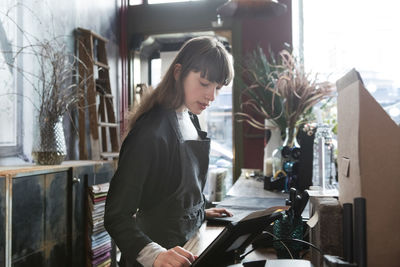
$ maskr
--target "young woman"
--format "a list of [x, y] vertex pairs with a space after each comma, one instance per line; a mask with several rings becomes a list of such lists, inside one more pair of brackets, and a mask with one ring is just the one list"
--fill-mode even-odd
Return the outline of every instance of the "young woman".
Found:
[[217, 90], [232, 80], [232, 67], [225, 49], [221, 43], [210, 37], [198, 37], [190, 40], [184, 44], [157, 88], [142, 100], [138, 108], [134, 111], [130, 120], [130, 130], [123, 143], [120, 152], [118, 168], [111, 182], [105, 209], [105, 227], [122, 252], [122, 266], [189, 266], [195, 259], [194, 255], [181, 247], [191, 238], [201, 225], [206, 217], [232, 215], [225, 209], [205, 209], [205, 199], [202, 193], [205, 184], [209, 162], [210, 140], [205, 132], [201, 130], [197, 117], [215, 99]]

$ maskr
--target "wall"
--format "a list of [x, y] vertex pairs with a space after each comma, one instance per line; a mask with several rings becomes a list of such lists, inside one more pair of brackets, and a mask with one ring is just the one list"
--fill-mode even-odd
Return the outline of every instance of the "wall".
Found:
[[[291, 0], [281, 0], [278, 2], [285, 4], [287, 7], [287, 11], [282, 15], [277, 17], [262, 19], [258, 18], [244, 19], [242, 22], [242, 55], [246, 55], [252, 52], [257, 46], [261, 46], [267, 54], [270, 46], [275, 54], [284, 48], [285, 42], [292, 46], [292, 19]], [[243, 168], [250, 168], [263, 169], [264, 137], [264, 132], [256, 129], [250, 126], [246, 123], [243, 123], [243, 152], [244, 156], [243, 163]], [[261, 117], [259, 121], [264, 121]]]
[[[111, 81], [111, 85], [114, 97], [114, 103], [118, 116], [119, 106], [120, 79], [119, 40], [119, 19], [118, 15], [120, 4], [120, 0], [87, 0], [83, 1], [75, 0], [64, 1], [60, 0], [25, 0], [19, 6], [19, 25], [23, 30], [39, 39], [46, 38], [53, 36], [63, 36], [68, 48], [69, 52], [74, 53], [75, 48], [74, 37], [74, 29], [78, 27], [89, 29], [109, 39], [107, 47], [108, 59], [110, 67]], [[18, 82], [18, 86], [22, 87], [23, 94], [22, 125], [23, 155], [19, 156], [31, 161], [32, 137], [37, 128], [35, 124], [35, 111], [30, 100], [37, 102], [35, 94], [31, 86], [19, 76]], [[68, 159], [78, 159], [77, 150], [77, 133], [71, 123], [70, 116], [64, 116], [64, 131], [66, 135], [68, 155]], [[24, 70], [33, 71], [37, 70], [37, 63], [26, 55], [20, 62]]]

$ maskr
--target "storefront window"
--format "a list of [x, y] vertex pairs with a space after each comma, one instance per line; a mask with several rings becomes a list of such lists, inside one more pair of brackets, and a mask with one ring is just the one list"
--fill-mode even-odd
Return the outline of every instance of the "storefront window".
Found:
[[335, 82], [352, 68], [356, 68], [360, 73], [366, 87], [398, 125], [400, 121], [400, 78], [397, 65], [400, 60], [400, 36], [398, 32], [400, 2], [393, 0], [374, 1], [356, 0], [351, 1], [343, 0], [299, 0], [293, 2], [294, 42], [295, 49], [299, 48], [299, 56], [303, 59], [307, 70], [318, 73], [320, 78]]
[[183, 2], [198, 1], [202, 1], [200, 0], [148, 0], [148, 4], [159, 4], [170, 3]]
[[8, 0], [0, 2], [0, 123], [1, 127], [0, 136], [0, 156], [10, 156], [16, 153], [18, 131], [17, 133], [17, 111], [18, 95], [16, 83], [17, 73], [17, 64], [14, 51], [17, 44], [17, 27], [15, 23], [17, 20], [17, 10], [15, 0]]

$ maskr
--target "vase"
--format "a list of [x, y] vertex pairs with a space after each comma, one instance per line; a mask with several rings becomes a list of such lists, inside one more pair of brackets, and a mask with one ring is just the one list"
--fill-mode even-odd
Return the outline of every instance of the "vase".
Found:
[[284, 141], [282, 142], [280, 146], [276, 147], [272, 153], [272, 163], [273, 163], [272, 167], [273, 175], [275, 176], [282, 170], [284, 170], [284, 164], [289, 158], [292, 159], [297, 160], [299, 156], [300, 151], [300, 147], [296, 139], [297, 133], [298, 128], [286, 128], [286, 132]]
[[295, 126], [291, 126], [287, 128], [286, 129], [286, 133], [284, 142], [284, 146], [287, 146], [291, 148], [294, 147], [299, 147], [299, 145], [297, 141], [297, 136], [299, 128]]
[[56, 120], [43, 120], [40, 122], [39, 129], [36, 133], [33, 141], [32, 156], [35, 163], [39, 165], [56, 165], [61, 163], [64, 159], [66, 155], [66, 149], [65, 140], [62, 121], [62, 116]]
[[298, 128], [286, 128], [285, 139], [282, 144], [279, 148], [275, 149], [272, 155], [272, 166], [273, 178], [276, 180], [281, 178], [285, 178], [285, 182], [282, 190], [286, 192], [292, 187], [297, 186], [298, 180], [297, 174], [299, 169], [300, 147], [297, 141], [297, 134]]
[[268, 141], [266, 140], [264, 148], [264, 158], [263, 171], [265, 176], [273, 176], [273, 152], [280, 147], [281, 147], [283, 142], [281, 136], [281, 131], [280, 129], [273, 121], [266, 119], [264, 124], [266, 129], [268, 128], [270, 131], [270, 136]]

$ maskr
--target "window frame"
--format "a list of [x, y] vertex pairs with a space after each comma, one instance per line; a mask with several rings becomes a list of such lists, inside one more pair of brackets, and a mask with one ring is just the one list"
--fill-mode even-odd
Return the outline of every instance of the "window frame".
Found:
[[[15, 134], [16, 134], [15, 145], [0, 145], [0, 158], [15, 157], [23, 153], [23, 128], [22, 126], [23, 120], [22, 116], [23, 112], [23, 102], [22, 96], [23, 92], [22, 88], [23, 84], [23, 77], [17, 70], [14, 74], [14, 92], [16, 97], [15, 118]], [[10, 2], [16, 10], [14, 19], [18, 25], [22, 25], [21, 11], [20, 7], [17, 7], [18, 0], [14, 0]], [[22, 33], [18, 30], [18, 26], [14, 24], [15, 33], [15, 37], [16, 45], [19, 46], [22, 40]], [[16, 59], [17, 68], [21, 68], [22, 64], [22, 60]]]

